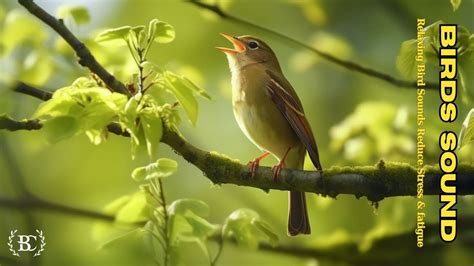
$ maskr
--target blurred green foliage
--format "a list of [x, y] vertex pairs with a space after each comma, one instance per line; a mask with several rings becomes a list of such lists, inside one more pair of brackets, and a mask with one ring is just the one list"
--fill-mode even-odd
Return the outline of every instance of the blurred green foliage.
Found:
[[[52, 31], [12, 1], [3, 1], [0, 5], [0, 112], [20, 119], [33, 116], [37, 107], [41, 105], [38, 116], [48, 113], [46, 129], [36, 132], [0, 132], [0, 196], [14, 197], [19, 194], [17, 180], [24, 180], [28, 189], [38, 196], [63, 204], [104, 211], [120, 221], [144, 222], [157, 214], [148, 206], [150, 185], [144, 182], [140, 191], [130, 176], [134, 168], [136, 180], [173, 175], [162, 180], [169, 204], [167, 212], [179, 226], [171, 231], [173, 241], [182, 242], [177, 250], [168, 250], [168, 255], [174, 259], [181, 252], [180, 262], [185, 265], [208, 265], [219, 248], [207, 238], [219, 230], [219, 222], [227, 235], [238, 235], [237, 240], [252, 248], [258, 239], [283, 245], [332, 248], [340, 243], [353, 243], [369, 257], [386, 247], [394, 251], [393, 258], [411, 258], [405, 265], [461, 265], [473, 262], [473, 256], [462, 240], [473, 236], [461, 232], [456, 244], [425, 250], [416, 249], [414, 240], [379, 242], [380, 238], [413, 229], [416, 210], [414, 198], [386, 198], [375, 211], [365, 199], [356, 200], [353, 196], [339, 196], [337, 200], [310, 196], [308, 200], [313, 232], [311, 236], [292, 239], [285, 235], [287, 204], [286, 193], [273, 191], [267, 194], [255, 189], [232, 186], [211, 186], [198, 170], [163, 145], [157, 152], [159, 129], [146, 127], [159, 124], [152, 120], [143, 127], [133, 128], [133, 119], [139, 116], [145, 121], [153, 116], [134, 99], [127, 102], [108, 91], [79, 65], [72, 49]], [[234, 24], [182, 1], [140, 1], [86, 1], [87, 8], [60, 1], [43, 3], [50, 12], [63, 18], [66, 24], [90, 49], [99, 62], [126, 84], [138, 84], [137, 61], [146, 73], [154, 71], [142, 88], [153, 84], [147, 96], [174, 125], [179, 125], [180, 113], [192, 121], [178, 126], [189, 141], [207, 150], [215, 150], [246, 162], [259, 152], [241, 133], [233, 118], [230, 100], [230, 76], [225, 58], [213, 48], [223, 42], [217, 33], [252, 34], [266, 40], [276, 52], [287, 76], [300, 95], [317, 140], [324, 165], [375, 164], [379, 159], [414, 162], [415, 114], [415, 90], [395, 87], [381, 81], [347, 71], [259, 30]], [[444, 130], [462, 131], [461, 162], [473, 162], [472, 145], [465, 140], [472, 139], [472, 117], [463, 125], [463, 119], [471, 109], [474, 84], [472, 42], [472, 1], [384, 1], [366, 0], [359, 2], [345, 0], [257, 1], [226, 1], [216, 1], [227, 11], [289, 35], [344, 59], [349, 59], [393, 75], [410, 76], [409, 56], [416, 31], [416, 17], [424, 17], [429, 25], [441, 20], [462, 25], [468, 37], [460, 57], [463, 97], [470, 96], [470, 100], [459, 101], [459, 119], [448, 126], [437, 120], [439, 97], [436, 92], [428, 92], [425, 99], [427, 118], [426, 158], [430, 164], [438, 161], [437, 136]], [[157, 232], [157, 221], [139, 228], [119, 223], [97, 222], [40, 210], [29, 213], [0, 208], [0, 239], [7, 239], [10, 230], [17, 228], [24, 232], [36, 229], [44, 230], [48, 245], [40, 263], [46, 265], [149, 265], [166, 256], [152, 243], [150, 231]], [[259, 265], [347, 265], [333, 260], [315, 260], [253, 250], [244, 250], [227, 244], [218, 262], [222, 265], [246, 264]], [[107, 135], [101, 128], [113, 118], [105, 118], [109, 112], [115, 116], [125, 113], [136, 117], [121, 116], [121, 121], [149, 152], [132, 161], [128, 139]], [[144, 48], [151, 44], [146, 37], [157, 26], [159, 44], [175, 40], [169, 45], [157, 45], [147, 51], [146, 58], [127, 48], [127, 41], [97, 43], [114, 35], [124, 25], [149, 25], [127, 28], [122, 32]], [[11, 84], [18, 79], [32, 85], [54, 90], [61, 101], [44, 103], [10, 92]], [[427, 199], [427, 222], [436, 222], [439, 208], [438, 198]], [[473, 201], [471, 196], [461, 198], [457, 206], [459, 215], [473, 215]], [[156, 162], [156, 154], [179, 162], [178, 169]], [[88, 107], [79, 111], [73, 107], [80, 102]], [[87, 82], [80, 90], [72, 89], [78, 82]], [[8, 249], [0, 250], [0, 257], [9, 257]], [[427, 241], [441, 243], [434, 233]], [[427, 78], [436, 82], [436, 70]], [[93, 117], [98, 111], [104, 120]], [[136, 112], [123, 112], [132, 106]], [[58, 110], [58, 115], [51, 115], [51, 109]], [[414, 247], [401, 250], [397, 245]], [[173, 108], [174, 100], [179, 102], [178, 108]], [[50, 144], [48, 140], [63, 140]]]

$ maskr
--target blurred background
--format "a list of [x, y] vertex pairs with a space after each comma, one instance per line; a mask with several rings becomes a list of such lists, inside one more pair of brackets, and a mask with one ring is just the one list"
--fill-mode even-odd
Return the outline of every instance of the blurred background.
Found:
[[[213, 47], [229, 45], [218, 33], [223, 32], [235, 35], [253, 34], [269, 43], [277, 55], [286, 75], [300, 96], [317, 140], [324, 167], [343, 165], [372, 165], [381, 160], [415, 163], [416, 89], [403, 88], [341, 68], [301, 48], [260, 30], [225, 20], [206, 10], [181, 0], [146, 0], [58, 1], [35, 1], [54, 15], [61, 6], [85, 5], [90, 12], [90, 23], [82, 24], [66, 19], [65, 24], [89, 46], [98, 60], [125, 82], [130, 81], [130, 73], [136, 70], [126, 47], [109, 47], [94, 43], [93, 39], [102, 29], [130, 25], [146, 25], [153, 17], [168, 22], [176, 28], [176, 40], [170, 44], [153, 46], [147, 59], [162, 67], [184, 75], [206, 90], [212, 96], [212, 100], [199, 99], [199, 118], [196, 127], [184, 120], [180, 128], [188, 141], [205, 150], [216, 151], [246, 163], [261, 152], [243, 135], [234, 119], [231, 106], [230, 74], [225, 56]], [[459, 232], [459, 237], [454, 244], [440, 243], [436, 226], [426, 228], [426, 249], [417, 249], [413, 231], [416, 217], [416, 200], [412, 197], [389, 198], [381, 201], [377, 210], [364, 198], [358, 199], [349, 195], [340, 195], [336, 199], [307, 195], [313, 235], [294, 238], [286, 237], [287, 193], [278, 191], [264, 192], [258, 189], [229, 185], [213, 186], [199, 170], [175, 154], [165, 145], [160, 145], [159, 156], [178, 160], [178, 173], [163, 181], [168, 201], [183, 198], [197, 198], [209, 204], [211, 211], [208, 221], [220, 224], [233, 210], [244, 207], [255, 210], [279, 234], [279, 244], [294, 247], [330, 247], [335, 244], [353, 241], [360, 250], [367, 253], [366, 265], [379, 264], [368, 259], [380, 255], [391, 258], [393, 264], [418, 265], [473, 265], [473, 232]], [[470, 30], [474, 29], [474, 1], [464, 0], [455, 13], [449, 0], [396, 1], [305, 0], [279, 1], [222, 0], [217, 2], [225, 11], [294, 38], [340, 58], [350, 60], [400, 78], [415, 78], [402, 75], [396, 64], [402, 42], [416, 38], [416, 18], [425, 18], [428, 25], [440, 20], [461, 25]], [[2, 131], [0, 135], [0, 198], [16, 199], [25, 189], [39, 198], [79, 208], [101, 211], [106, 204], [123, 195], [137, 191], [137, 184], [130, 177], [132, 170], [147, 163], [146, 158], [131, 159], [129, 139], [111, 135], [106, 143], [94, 147], [83, 134], [51, 145], [40, 131], [19, 131], [14, 133]], [[16, 1], [2, 0], [0, 7], [0, 56], [1, 68], [0, 111], [17, 119], [30, 118], [40, 102], [36, 99], [12, 92], [10, 84], [13, 79], [52, 90], [69, 85], [79, 76], [89, 76], [88, 72], [78, 65], [72, 51], [55, 33], [25, 11]], [[43, 255], [32, 260], [20, 260], [25, 263], [45, 265], [149, 265], [154, 262], [131, 247], [100, 249], [92, 233], [97, 220], [62, 214], [50, 210], [7, 208], [0, 206], [0, 259], [0, 266], [13, 263], [6, 242], [11, 229], [22, 231], [42, 229], [47, 239], [47, 245]], [[225, 246], [219, 265], [352, 265], [345, 250], [334, 251], [336, 259], [316, 259], [241, 248], [231, 244]], [[427, 92], [425, 100], [427, 118], [426, 161], [432, 164], [438, 161], [438, 136], [444, 129], [459, 132], [464, 118], [473, 105], [459, 99], [459, 119], [450, 125], [440, 123], [437, 115], [440, 101], [437, 91]], [[181, 247], [183, 265], [209, 265], [207, 259], [193, 243]], [[462, 196], [456, 206], [460, 216], [474, 215], [474, 200], [472, 196]], [[438, 197], [428, 197], [426, 222], [437, 223], [439, 208]], [[385, 243], [372, 242], [374, 238], [394, 235], [406, 233], [408, 237]], [[472, 162], [474, 158], [470, 146], [459, 151], [461, 162]], [[277, 163], [273, 158], [262, 163], [269, 166]], [[472, 68], [467, 71], [467, 77], [473, 79]], [[433, 81], [438, 81], [432, 72], [427, 76]]]

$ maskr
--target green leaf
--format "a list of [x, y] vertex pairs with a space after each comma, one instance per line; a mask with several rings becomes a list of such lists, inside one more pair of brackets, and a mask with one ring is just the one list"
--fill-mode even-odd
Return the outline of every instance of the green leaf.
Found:
[[137, 26], [132, 27], [132, 31], [137, 35], [135, 36], [139, 36], [143, 33], [141, 32], [144, 32], [145, 26], [141, 25]]
[[466, 117], [463, 123], [462, 128], [460, 132], [459, 139], [459, 148], [461, 148], [471, 142], [474, 141], [474, 109], [471, 109], [467, 116]]
[[129, 99], [124, 108], [123, 112], [119, 112], [119, 122], [123, 130], [127, 131], [130, 135], [131, 147], [132, 147], [131, 151], [132, 159], [134, 159], [138, 148], [144, 139], [142, 128], [137, 126], [137, 119], [139, 111], [139, 101], [142, 96], [138, 94], [133, 97]]
[[151, 212], [150, 208], [147, 204], [146, 195], [144, 191], [139, 191], [131, 196], [130, 200], [118, 211], [116, 217], [116, 221], [126, 223], [134, 223], [143, 222], [149, 220]]
[[[145, 26], [141, 25], [137, 26], [133, 26], [130, 32], [130, 33], [134, 41], [131, 43], [136, 43], [136, 45], [135, 45], [137, 48], [141, 48], [145, 40], [145, 31], [144, 33]], [[137, 53], [137, 60], [140, 61], [140, 60]], [[131, 45], [129, 48], [131, 49], [134, 45]], [[134, 50], [130, 52], [135, 52], [135, 49], [132, 49]]]
[[185, 111], [192, 124], [195, 125], [197, 121], [198, 111], [198, 104], [193, 94], [191, 89], [185, 84], [181, 78], [172, 72], [167, 71], [163, 74], [165, 74], [165, 79], [167, 83], [167, 87], [175, 96]]
[[107, 204], [103, 209], [105, 213], [112, 215], [116, 214], [118, 211], [130, 201], [131, 197], [130, 195], [126, 195], [118, 198]]
[[127, 99], [125, 95], [110, 92], [109, 90], [100, 87], [94, 82], [85, 78], [78, 78], [71, 86], [59, 89], [54, 93], [52, 98], [41, 105], [35, 113], [34, 117], [45, 119], [47, 120], [52, 118], [65, 116], [75, 118], [79, 128], [78, 133], [85, 132], [93, 144], [99, 144], [105, 140], [107, 136], [106, 126], [116, 117], [123, 108]]
[[189, 79], [183, 76], [181, 78], [184, 85], [191, 89], [192, 90], [197, 94], [209, 100], [211, 100], [211, 96], [202, 88], [198, 86], [193, 82]]
[[[110, 29], [105, 30], [98, 34], [98, 35], [95, 39], [96, 42], [104, 42], [120, 40], [125, 40], [125, 41], [129, 38], [132, 27], [130, 26], [124, 26], [116, 28]], [[125, 44], [127, 43], [122, 43]]]
[[174, 201], [172, 204], [171, 203], [168, 207], [168, 213], [171, 215], [182, 215], [186, 213], [187, 211], [191, 211], [200, 216], [208, 216], [209, 214], [209, 206], [204, 202], [199, 200], [191, 199], [182, 199]]
[[191, 236], [201, 238], [205, 238], [211, 235], [211, 233], [215, 231], [218, 227], [210, 223], [205, 219], [197, 215], [193, 212], [189, 212], [184, 215], [184, 216], [188, 223], [191, 225], [192, 231], [190, 234]]
[[207, 216], [209, 212], [209, 207], [202, 201], [190, 199], [182, 199], [174, 202], [167, 208], [170, 216], [170, 228], [171, 236], [170, 238], [172, 245], [177, 246], [180, 241], [197, 243], [207, 257], [209, 253], [205, 241], [208, 237], [218, 230], [217, 226], [210, 223], [201, 216]]
[[254, 220], [253, 224], [262, 232], [267, 236], [269, 240], [272, 245], [276, 245], [278, 241], [279, 240], [277, 235], [274, 231], [269, 224], [264, 221], [260, 220], [256, 219], [258, 220]]
[[105, 126], [109, 124], [116, 115], [117, 111], [110, 107], [112, 106], [106, 104], [106, 101], [92, 101], [85, 104], [83, 102], [83, 111], [80, 116], [81, 120], [81, 127], [86, 130], [89, 129], [101, 129], [105, 128]]
[[78, 133], [80, 128], [77, 120], [75, 117], [67, 116], [60, 116], [44, 121], [42, 130], [46, 133], [46, 136], [49, 142], [53, 143], [73, 136]]
[[417, 45], [417, 40], [412, 39], [410, 40], [404, 41], [401, 45], [399, 53], [397, 57], [396, 64], [397, 70], [401, 73], [403, 77], [408, 78], [412, 78], [416, 72], [416, 66], [417, 62], [415, 60]]
[[453, 7], [453, 12], [454, 12], [458, 9], [462, 2], [462, 0], [450, 0], [451, 4]]
[[76, 108], [76, 103], [73, 98], [69, 96], [63, 97], [56, 97], [55, 99], [53, 94], [53, 98], [41, 104], [36, 111], [33, 116], [33, 118], [41, 118], [49, 116], [51, 117], [62, 116], [66, 115], [71, 113], [71, 109]]
[[149, 23], [148, 30], [148, 36], [149, 40], [154, 41], [158, 43], [168, 43], [174, 40], [175, 36], [175, 32], [174, 27], [167, 23], [162, 21], [157, 20], [159, 19], [154, 19]]
[[72, 17], [72, 18], [77, 25], [81, 25], [86, 24], [90, 22], [90, 16], [88, 11], [86, 7], [82, 6], [60, 6], [57, 12], [58, 17], [62, 18], [64, 19], [68, 17]]
[[248, 209], [238, 209], [230, 214], [226, 220], [224, 224], [223, 231], [225, 235], [229, 237], [233, 237], [237, 242], [240, 245], [246, 246], [254, 249], [258, 247], [259, 239], [263, 236], [267, 239], [273, 244], [278, 241], [278, 237], [273, 231], [268, 224], [262, 221], [259, 216], [255, 211]]
[[142, 182], [140, 181], [163, 178], [170, 176], [176, 172], [178, 165], [176, 161], [170, 159], [164, 158], [160, 158], [154, 163], [152, 163], [144, 167], [140, 167], [135, 169], [132, 173], [132, 178], [137, 181]]
[[162, 122], [158, 112], [154, 108], [148, 107], [150, 108], [145, 108], [140, 111], [140, 122], [144, 133], [148, 154], [151, 159], [156, 153], [156, 150], [161, 139], [163, 133]]

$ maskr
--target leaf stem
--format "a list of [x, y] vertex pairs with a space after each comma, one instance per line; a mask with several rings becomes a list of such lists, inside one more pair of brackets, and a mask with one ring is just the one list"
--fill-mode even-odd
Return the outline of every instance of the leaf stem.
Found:
[[221, 233], [218, 237], [217, 243], [218, 245], [218, 249], [216, 254], [213, 260], [211, 261], [210, 266], [216, 266], [217, 264], [217, 262], [221, 255], [224, 247], [224, 232], [222, 228]]

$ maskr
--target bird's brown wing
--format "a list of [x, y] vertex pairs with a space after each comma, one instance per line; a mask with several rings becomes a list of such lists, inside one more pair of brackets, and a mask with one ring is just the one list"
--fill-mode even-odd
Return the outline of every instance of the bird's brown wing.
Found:
[[313, 164], [318, 170], [322, 170], [322, 168], [319, 157], [318, 149], [310, 125], [306, 119], [302, 105], [299, 99], [291, 85], [283, 76], [268, 70], [266, 72], [269, 76], [269, 81], [266, 85], [266, 89], [279, 110], [287, 120], [298, 137], [305, 146]]

